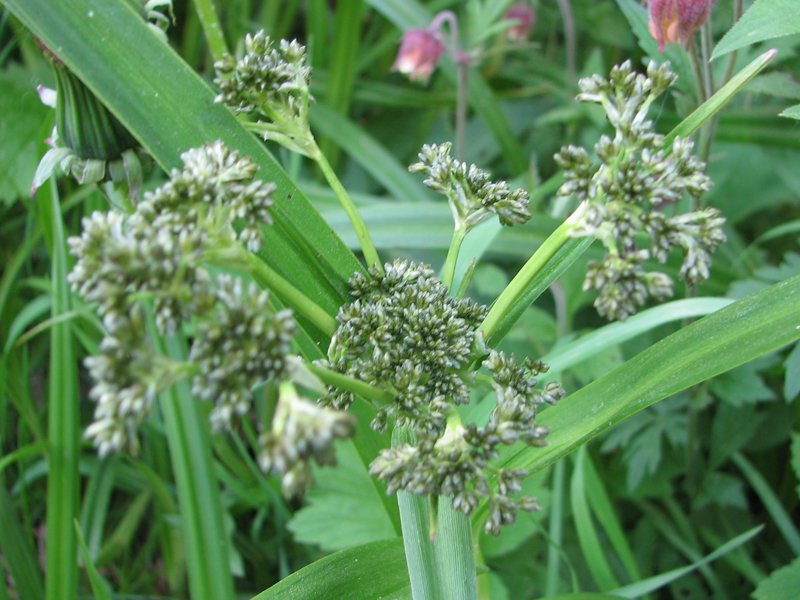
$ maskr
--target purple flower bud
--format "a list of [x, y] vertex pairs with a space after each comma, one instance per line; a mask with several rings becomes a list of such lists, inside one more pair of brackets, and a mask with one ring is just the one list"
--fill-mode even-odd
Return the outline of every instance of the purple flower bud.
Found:
[[525, 3], [518, 3], [508, 8], [503, 19], [517, 21], [514, 25], [510, 26], [506, 32], [507, 38], [511, 41], [520, 42], [526, 40], [533, 27], [535, 20], [535, 13], [531, 7]]
[[713, 0], [649, 0], [649, 11], [650, 17], [649, 26], [651, 34], [655, 37], [659, 44], [659, 50], [663, 53], [666, 43], [680, 42], [686, 45], [694, 33], [708, 18]]
[[408, 30], [404, 33], [399, 51], [392, 70], [401, 72], [406, 75], [412, 80], [424, 83], [428, 81], [439, 60], [445, 49], [437, 34], [429, 29], [416, 28]]

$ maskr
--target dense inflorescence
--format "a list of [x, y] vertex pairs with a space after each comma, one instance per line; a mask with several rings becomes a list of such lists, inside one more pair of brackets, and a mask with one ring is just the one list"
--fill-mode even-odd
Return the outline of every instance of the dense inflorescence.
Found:
[[449, 142], [439, 145], [424, 145], [419, 155], [420, 161], [410, 166], [409, 171], [426, 173], [425, 184], [448, 198], [457, 225], [469, 229], [494, 214], [498, 215], [501, 224], [508, 226], [527, 222], [530, 218], [528, 193], [522, 189], [511, 190], [506, 181], [491, 181], [489, 173], [473, 164], [469, 165], [450, 156], [451, 146]]
[[[245, 285], [240, 279], [222, 275], [214, 279], [204, 265], [208, 253], [244, 246], [253, 249], [261, 247], [261, 226], [269, 220], [268, 210], [274, 185], [254, 179], [256, 165], [218, 142], [184, 153], [184, 169], [172, 171], [169, 182], [145, 196], [131, 215], [96, 212], [85, 220], [82, 236], [68, 240], [77, 262], [68, 279], [85, 300], [97, 304], [106, 330], [99, 354], [85, 361], [95, 384], [90, 395], [96, 402], [95, 421], [86, 431], [103, 455], [126, 448], [136, 449], [136, 429], [148, 413], [157, 393], [183, 377], [193, 376], [193, 394], [214, 404], [210, 417], [214, 429], [229, 428], [252, 409], [253, 387], [265, 381], [284, 379], [295, 323], [290, 311], [271, 311], [267, 292]], [[146, 314], [151, 305], [156, 327], [161, 333], [175, 334], [183, 322], [192, 322], [193, 338], [188, 362], [177, 362], [157, 353], [148, 339]], [[324, 452], [316, 429], [315, 456]], [[294, 417], [299, 427], [302, 432], [302, 417]], [[242, 225], [238, 234], [234, 228], [235, 221]]]
[[[532, 510], [537, 507], [533, 498], [511, 498], [520, 491], [524, 471], [495, 469], [490, 462], [498, 456], [498, 446], [522, 441], [531, 445], [541, 445], [548, 431], [534, 422], [540, 405], [555, 402], [563, 393], [556, 383], [537, 390], [535, 377], [546, 368], [539, 362], [517, 360], [494, 351], [482, 362], [477, 329], [487, 310], [470, 300], [453, 298], [427, 265], [398, 260], [385, 266], [385, 275], [373, 269], [368, 277], [358, 274], [350, 280], [354, 300], [339, 310], [339, 326], [333, 338], [325, 366], [391, 391], [395, 399], [380, 409], [372, 424], [377, 430], [384, 430], [391, 419], [396, 427], [410, 428], [417, 441], [382, 450], [369, 471], [388, 484], [389, 491], [403, 490], [418, 494], [452, 496], [453, 507], [469, 515], [483, 498], [488, 498], [489, 514], [485, 529], [496, 534], [501, 524], [512, 522], [518, 509]], [[476, 384], [474, 370], [482, 365], [488, 370], [497, 403], [486, 425], [462, 424], [456, 408], [470, 401], [470, 391]], [[353, 400], [353, 395], [333, 388], [322, 401], [337, 408], [347, 408]]]
[[307, 65], [306, 48], [296, 41], [282, 40], [276, 45], [264, 31], [246, 35], [244, 53], [238, 60], [228, 54], [214, 64], [217, 74], [214, 82], [221, 89], [214, 101], [227, 105], [234, 113], [253, 119], [262, 125], [258, 130], [265, 139], [275, 141], [293, 150], [312, 157], [318, 152], [308, 125], [309, 86], [311, 70]]
[[597, 75], [581, 80], [579, 100], [598, 103], [603, 107], [615, 132], [615, 137], [602, 136], [594, 148], [599, 164], [592, 160], [584, 148], [568, 145], [554, 157], [564, 171], [565, 181], [560, 190], [561, 195], [574, 197], [585, 203], [582, 219], [572, 234], [594, 236], [603, 242], [609, 252], [601, 262], [591, 262], [583, 288], [600, 290], [595, 306], [600, 314], [611, 319], [624, 319], [633, 314], [650, 298], [661, 300], [672, 296], [672, 281], [665, 273], [647, 271], [644, 264], [651, 259], [666, 263], [672, 248], [681, 248], [685, 256], [679, 273], [688, 284], [695, 284], [708, 277], [712, 253], [725, 238], [721, 228], [725, 220], [716, 209], [708, 208], [684, 214], [670, 215], [667, 211], [686, 195], [698, 200], [710, 187], [712, 183], [705, 173], [705, 164], [692, 154], [693, 145], [690, 140], [677, 137], [670, 145], [666, 145], [664, 136], [657, 134], [647, 115], [651, 104], [675, 82], [676, 76], [670, 71], [668, 63], [660, 66], [650, 62], [646, 75], [635, 73], [629, 61], [612, 69], [608, 80]]

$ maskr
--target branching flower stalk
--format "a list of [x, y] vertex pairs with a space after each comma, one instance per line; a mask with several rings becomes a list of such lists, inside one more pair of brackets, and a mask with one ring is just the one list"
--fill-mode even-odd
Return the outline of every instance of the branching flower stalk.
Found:
[[454, 232], [443, 269], [442, 282], [450, 289], [453, 283], [459, 250], [468, 232], [473, 228], [494, 214], [498, 216], [501, 224], [507, 226], [524, 223], [530, 218], [528, 193], [523, 189], [511, 190], [506, 181], [490, 181], [490, 174], [474, 165], [469, 165], [450, 156], [451, 144], [445, 143], [440, 145], [425, 145], [419, 155], [420, 162], [410, 165], [409, 171], [426, 173], [425, 185], [447, 197], [454, 220]]
[[307, 64], [305, 47], [295, 41], [282, 40], [275, 45], [264, 31], [245, 36], [245, 52], [238, 60], [228, 54], [214, 64], [218, 74], [215, 82], [221, 90], [215, 101], [223, 103], [242, 119], [247, 127], [267, 140], [275, 142], [316, 162], [349, 218], [358, 238], [367, 263], [381, 270], [382, 264], [367, 227], [347, 192], [319, 147], [310, 129], [308, 113], [311, 99], [309, 88], [311, 69]]
[[[490, 339], [503, 318], [553, 256], [571, 238], [589, 236], [601, 240], [608, 252], [605, 261], [591, 264], [584, 285], [585, 289], [597, 289], [601, 291], [595, 305], [601, 315], [614, 319], [626, 319], [650, 298], [662, 300], [672, 295], [672, 281], [665, 273], [644, 271], [643, 265], [649, 258], [665, 263], [675, 246], [686, 254], [679, 273], [690, 285], [708, 278], [711, 252], [725, 239], [721, 228], [724, 221], [718, 211], [710, 208], [681, 215], [669, 216], [664, 213], [685, 196], [698, 197], [710, 187], [711, 182], [704, 172], [705, 164], [692, 155], [693, 143], [677, 136], [667, 148], [663, 137], [655, 132], [647, 114], [652, 103], [672, 85], [676, 78], [667, 65], [649, 64], [646, 75], [635, 73], [628, 62], [612, 69], [608, 79], [597, 76], [580, 80], [579, 100], [601, 104], [615, 132], [614, 138], [603, 135], [594, 149], [601, 164], [594, 163], [586, 149], [573, 146], [564, 147], [555, 158], [564, 171], [565, 180], [558, 193], [573, 197], [580, 201], [578, 208], [537, 250], [494, 303], [481, 328], [486, 339]], [[642, 240], [649, 240], [649, 247], [641, 247]]]

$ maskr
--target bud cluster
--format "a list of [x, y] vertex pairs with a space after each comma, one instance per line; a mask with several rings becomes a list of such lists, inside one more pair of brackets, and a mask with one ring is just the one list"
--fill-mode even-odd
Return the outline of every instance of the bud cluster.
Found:
[[[332, 341], [326, 367], [392, 391], [395, 399], [380, 409], [371, 426], [383, 431], [392, 418], [395, 427], [409, 427], [418, 441], [383, 450], [370, 466], [370, 472], [386, 483], [390, 492], [402, 490], [417, 494], [452, 496], [454, 508], [469, 515], [483, 498], [488, 498], [489, 514], [485, 530], [497, 534], [501, 524], [513, 522], [518, 509], [532, 510], [538, 507], [532, 498], [511, 498], [520, 491], [524, 471], [495, 469], [490, 462], [498, 457], [498, 447], [521, 441], [530, 445], [541, 445], [548, 430], [534, 423], [539, 405], [554, 402], [563, 395], [561, 388], [554, 383], [538, 391], [535, 376], [546, 368], [540, 363], [526, 360], [523, 364], [494, 350], [483, 363], [473, 349], [481, 345], [476, 331], [487, 310], [470, 300], [452, 298], [429, 266], [399, 260], [385, 266], [385, 275], [373, 270], [370, 279], [358, 273], [350, 280], [354, 300], [339, 310], [339, 326]], [[456, 406], [467, 404], [476, 381], [474, 370], [482, 365], [488, 370], [497, 403], [486, 425], [462, 424]], [[338, 408], [346, 408], [353, 400], [352, 395], [332, 388], [322, 401]]]
[[603, 261], [590, 263], [583, 289], [598, 289], [600, 293], [595, 303], [599, 313], [607, 318], [623, 320], [634, 313], [650, 298], [661, 300], [672, 296], [672, 280], [662, 272], [646, 272], [644, 263], [651, 259], [666, 263], [672, 248], [680, 248], [685, 254], [680, 274], [688, 284], [695, 284], [708, 277], [712, 251], [726, 239], [721, 228], [725, 221], [716, 209], [710, 208], [685, 214], [670, 215], [667, 211], [686, 195], [697, 199], [711, 187], [711, 181], [705, 173], [705, 164], [692, 154], [693, 142], [677, 137], [670, 146], [665, 146], [665, 138], [657, 133], [647, 115], [652, 102], [673, 84], [676, 78], [666, 63], [660, 67], [651, 61], [645, 75], [634, 72], [629, 61], [613, 68], [608, 80], [597, 75], [581, 80], [579, 100], [600, 103], [616, 133], [614, 137], [603, 135], [594, 147], [598, 165], [584, 148], [568, 145], [554, 157], [564, 171], [565, 181], [558, 193], [575, 197], [585, 203], [582, 218], [572, 233], [579, 236], [594, 236], [603, 242], [608, 252]]
[[246, 35], [244, 55], [238, 60], [228, 54], [214, 64], [217, 74], [214, 82], [221, 89], [214, 101], [227, 105], [235, 114], [247, 115], [260, 124], [258, 131], [268, 140], [276, 141], [290, 149], [312, 157], [318, 152], [308, 125], [309, 84], [311, 71], [306, 59], [306, 48], [297, 42], [282, 40], [276, 46], [264, 31]]
[[[272, 315], [267, 309], [267, 294], [226, 276], [219, 276], [216, 288], [203, 264], [205, 253], [221, 244], [234, 245], [233, 218], [264, 218], [273, 186], [254, 179], [256, 166], [218, 142], [183, 154], [184, 170], [173, 170], [169, 182], [146, 196], [131, 215], [96, 212], [84, 220], [82, 236], [69, 239], [70, 250], [78, 258], [68, 280], [84, 299], [97, 305], [107, 332], [97, 355], [85, 361], [95, 382], [90, 396], [96, 401], [95, 421], [86, 431], [102, 455], [128, 447], [136, 448], [135, 428], [147, 416], [156, 393], [180, 378], [195, 373], [193, 389], [198, 396], [214, 403], [211, 419], [215, 427], [230, 426], [232, 417], [246, 414], [252, 400], [251, 387], [264, 380], [281, 377], [295, 326], [291, 315], [284, 311]], [[195, 318], [195, 333], [189, 363], [176, 363], [156, 353], [146, 337], [145, 301], [152, 302], [156, 326], [162, 333], [175, 333], [182, 322]], [[260, 234], [248, 233], [261, 225], [248, 220], [238, 239], [251, 246], [260, 239]]]
[[408, 168], [412, 172], [421, 172], [426, 174], [425, 185], [447, 197], [456, 222], [456, 226], [468, 229], [478, 224], [493, 214], [497, 214], [502, 225], [509, 226], [527, 222], [530, 218], [528, 193], [522, 189], [511, 190], [506, 181], [491, 181], [489, 173], [473, 164], [469, 165], [450, 156], [451, 144], [447, 142], [440, 145], [424, 145], [419, 155], [420, 162], [413, 164]]

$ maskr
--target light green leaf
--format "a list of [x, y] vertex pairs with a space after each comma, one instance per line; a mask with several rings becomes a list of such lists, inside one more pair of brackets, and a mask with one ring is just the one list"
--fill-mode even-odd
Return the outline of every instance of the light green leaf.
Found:
[[[800, 482], [800, 434], [797, 433], [792, 434], [791, 449], [791, 464], [795, 474], [796, 479]], [[796, 487], [799, 498], [800, 496], [800, 485]]]
[[384, 600], [407, 600], [410, 592], [401, 537], [377, 542], [338, 552], [315, 562], [289, 576], [267, 590], [255, 596], [251, 600], [297, 600], [301, 599], [336, 600], [348, 598], [380, 598]]
[[389, 538], [398, 535], [368, 472], [351, 442], [337, 444], [337, 467], [315, 468], [315, 482], [306, 497], [306, 506], [297, 512], [290, 522], [289, 527], [298, 542], [319, 545], [324, 551], [334, 551]]
[[797, 558], [791, 563], [771, 573], [767, 579], [761, 582], [753, 593], [754, 600], [796, 600], [798, 592], [800, 589], [800, 558]]
[[720, 41], [716, 46], [712, 55], [712, 60], [730, 52], [753, 44], [758, 42], [788, 35], [800, 33], [800, 4], [795, 0], [756, 0], [735, 25]]
[[782, 112], [781, 112], [779, 116], [787, 117], [790, 118], [800, 120], [800, 105], [796, 105], [786, 109]]

